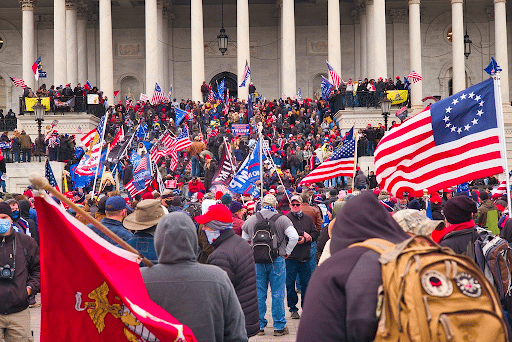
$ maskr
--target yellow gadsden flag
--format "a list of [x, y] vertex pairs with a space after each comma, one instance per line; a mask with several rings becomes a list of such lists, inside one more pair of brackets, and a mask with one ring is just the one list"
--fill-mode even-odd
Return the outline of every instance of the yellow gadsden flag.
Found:
[[409, 90], [389, 90], [391, 91], [387, 91], [387, 98], [392, 101], [392, 105], [394, 105], [402, 103], [406, 101], [407, 101], [408, 91]]
[[[25, 98], [26, 110], [27, 111], [33, 111], [33, 107], [37, 102], [38, 99], [36, 98], [27, 98], [29, 97]], [[46, 111], [50, 111], [50, 98], [48, 97], [42, 97], [41, 100], [42, 105], [44, 105], [46, 109], [44, 110]]]

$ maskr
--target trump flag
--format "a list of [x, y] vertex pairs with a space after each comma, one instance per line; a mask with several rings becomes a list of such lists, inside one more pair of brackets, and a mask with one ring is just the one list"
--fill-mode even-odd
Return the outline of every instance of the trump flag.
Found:
[[197, 341], [189, 328], [181, 324], [166, 311], [149, 299], [139, 268], [140, 257], [123, 249], [113, 246], [66, 212], [45, 193], [43, 197], [39, 196], [35, 199], [40, 235], [41, 285], [41, 342], [60, 341], [107, 341], [136, 341], [140, 342], [173, 341]]
[[375, 151], [375, 163], [377, 180], [382, 187], [394, 194], [400, 191], [421, 191], [426, 188], [430, 192], [472, 180], [502, 173], [504, 168], [500, 136], [501, 127], [498, 122], [495, 97], [499, 96], [491, 78], [456, 94], [433, 104], [429, 108], [405, 121], [398, 127], [388, 132], [380, 141]]

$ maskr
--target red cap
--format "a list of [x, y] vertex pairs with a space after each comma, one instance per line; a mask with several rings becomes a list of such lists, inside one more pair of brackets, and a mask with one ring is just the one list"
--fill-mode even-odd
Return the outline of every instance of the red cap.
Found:
[[210, 155], [206, 154], [205, 157], [206, 160], [211, 160], [212, 159]]
[[213, 220], [229, 223], [229, 222], [233, 222], [232, 215], [228, 207], [222, 204], [217, 204], [209, 207], [207, 213], [203, 215], [196, 216], [195, 219], [199, 224], [205, 224]]
[[151, 192], [147, 192], [145, 193], [141, 196], [142, 200], [150, 199], [154, 199], [154, 197], [152, 193]]
[[219, 191], [217, 191], [215, 195], [215, 199], [218, 200], [220, 200], [223, 195], [223, 192]]
[[204, 198], [204, 193], [201, 192], [197, 192], [197, 199], [200, 200]]

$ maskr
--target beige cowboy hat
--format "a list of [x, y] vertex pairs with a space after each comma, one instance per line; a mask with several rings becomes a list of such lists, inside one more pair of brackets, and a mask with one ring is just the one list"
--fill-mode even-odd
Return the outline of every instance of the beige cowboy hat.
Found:
[[147, 229], [157, 224], [160, 220], [165, 214], [165, 212], [161, 205], [161, 201], [157, 199], [147, 199], [149, 200], [144, 200], [138, 203], [136, 208], [134, 212], [126, 217], [123, 222], [124, 227], [129, 230], [134, 230], [138, 231]]

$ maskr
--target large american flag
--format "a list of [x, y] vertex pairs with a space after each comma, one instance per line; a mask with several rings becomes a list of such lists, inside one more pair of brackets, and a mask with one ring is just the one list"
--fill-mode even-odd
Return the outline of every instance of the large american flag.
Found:
[[248, 63], [247, 59], [246, 62], [246, 64], [244, 70], [244, 72], [242, 76], [242, 82], [239, 87], [245, 87], [246, 85], [246, 81], [247, 81], [249, 77], [251, 72]]
[[23, 79], [21, 79], [14, 77], [10, 77], [12, 81], [16, 87], [20, 87], [24, 89], [26, 88], [26, 85]]
[[50, 164], [48, 159], [46, 159], [45, 166], [45, 176], [48, 180], [50, 185], [55, 188], [60, 192], [57, 181], [56, 180]]
[[189, 134], [188, 130], [187, 125], [184, 125], [182, 131], [176, 139], [176, 143], [175, 147], [176, 151], [180, 151], [186, 149], [192, 145], [192, 143], [189, 138]]
[[146, 154], [141, 160], [137, 167], [133, 170], [133, 173], [136, 173], [141, 171], [142, 170], [147, 170], [147, 163], [148, 165], [147, 158], [148, 158]]
[[409, 79], [414, 83], [421, 81], [423, 79], [422, 76], [413, 70], [407, 77], [407, 79]]
[[400, 191], [421, 191], [425, 189], [431, 192], [475, 179], [482, 178], [503, 172], [504, 163], [500, 147], [500, 139], [495, 100], [495, 87], [491, 78], [443, 100], [432, 104], [429, 108], [407, 120], [398, 127], [389, 132], [382, 138], [375, 151], [375, 163], [377, 180], [383, 188], [394, 194]]
[[166, 96], [158, 84], [159, 83], [155, 83], [155, 88], [151, 101], [150, 101], [152, 105], [157, 105], [161, 102], [164, 102], [166, 98]]
[[[128, 183], [125, 186], [126, 190], [129, 192], [132, 197], [136, 195], [137, 194], [145, 192], [147, 188], [151, 185], [154, 189], [158, 189], [158, 185], [155, 179], [155, 176], [158, 169], [155, 163], [151, 161], [151, 178], [145, 180], [145, 184], [141, 191], [137, 190], [133, 184], [133, 179]], [[141, 165], [143, 163], [142, 159], [141, 161]]]
[[355, 140], [351, 139], [345, 142], [340, 148], [336, 149], [330, 158], [325, 161], [308, 174], [299, 184], [309, 184], [337, 177], [344, 176], [353, 177], [354, 162]]
[[156, 163], [163, 157], [167, 155], [171, 155], [172, 154], [172, 150], [176, 150], [175, 149], [176, 140], [171, 137], [170, 133], [166, 133], [162, 138], [152, 150], [150, 153], [150, 159]]
[[341, 78], [340, 77], [334, 69], [329, 63], [330, 62], [326, 61], [329, 72], [330, 78], [331, 76], [332, 83], [336, 89], [338, 88], [341, 82]]
[[212, 89], [210, 86], [210, 91], [208, 97], [208, 101], [209, 103], [213, 103], [215, 99], [214, 98], [214, 94]]

